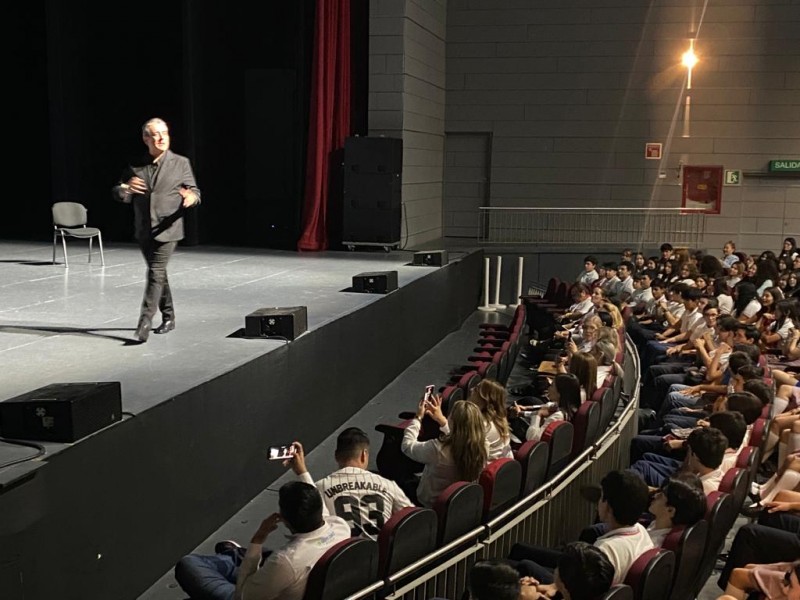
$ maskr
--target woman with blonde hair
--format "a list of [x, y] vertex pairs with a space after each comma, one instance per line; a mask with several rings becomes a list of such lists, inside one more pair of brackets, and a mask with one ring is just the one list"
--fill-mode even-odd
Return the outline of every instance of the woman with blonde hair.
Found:
[[610, 374], [620, 376], [622, 369], [615, 361], [619, 348], [619, 338], [617, 332], [608, 326], [600, 329], [597, 335], [597, 341], [593, 349], [592, 353], [596, 360], [597, 364], [597, 388], [601, 387]]
[[583, 352], [576, 352], [571, 357], [569, 364], [569, 371], [559, 363], [559, 372], [568, 372], [576, 376], [580, 384], [580, 401], [582, 403], [590, 399], [597, 386], [597, 371], [598, 363], [596, 359], [592, 354]]
[[437, 497], [450, 485], [458, 481], [476, 481], [487, 462], [487, 449], [483, 417], [477, 405], [463, 400], [455, 402], [450, 411], [448, 432], [438, 439], [421, 442], [417, 440], [422, 419], [427, 413], [438, 422], [443, 416], [441, 412], [441, 397], [437, 396], [429, 400], [421, 399], [415, 417], [405, 430], [401, 446], [402, 452], [411, 459], [424, 464], [424, 468], [417, 490], [417, 501], [421, 506], [432, 507]]
[[[510, 429], [507, 417], [507, 393], [504, 387], [496, 381], [491, 379], [485, 379], [472, 389], [467, 400], [478, 407], [485, 423], [484, 427], [486, 440], [488, 447], [488, 460], [492, 461], [501, 458], [513, 458], [513, 453], [510, 444]], [[442, 417], [443, 422], [439, 422], [442, 432], [448, 434], [447, 421]]]
[[609, 313], [612, 319], [612, 326], [616, 329], [621, 329], [624, 325], [623, 319], [621, 314], [618, 308], [612, 302], [607, 302], [602, 305], [601, 310]]

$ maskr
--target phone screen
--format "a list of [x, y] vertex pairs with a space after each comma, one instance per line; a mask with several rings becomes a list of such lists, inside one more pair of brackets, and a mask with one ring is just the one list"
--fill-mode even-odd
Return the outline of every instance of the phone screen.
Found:
[[435, 389], [435, 385], [429, 385], [427, 386], [426, 387], [425, 394], [424, 398], [426, 401], [431, 399], [433, 395]]
[[273, 446], [269, 448], [268, 453], [268, 460], [285, 460], [293, 457], [295, 453], [295, 449], [294, 445], [290, 444], [289, 445], [277, 446]]

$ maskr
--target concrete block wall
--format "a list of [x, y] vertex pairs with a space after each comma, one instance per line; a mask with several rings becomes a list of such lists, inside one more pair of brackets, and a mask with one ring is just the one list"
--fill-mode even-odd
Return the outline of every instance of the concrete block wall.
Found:
[[[551, 206], [680, 207], [680, 164], [717, 164], [746, 171], [765, 171], [770, 158], [800, 158], [800, 4], [795, 0], [716, 0], [702, 13], [703, 1], [689, 0], [450, 0], [447, 7], [446, 136], [444, 221], [446, 235], [471, 236], [477, 229], [476, 175], [482, 165], [490, 165], [487, 199], [494, 206]], [[746, 177], [741, 187], [724, 187], [721, 215], [708, 218], [703, 246], [715, 249], [732, 237], [745, 252], [779, 247], [784, 235], [800, 235], [800, 180]], [[686, 90], [686, 70], [679, 62], [692, 37], [700, 61], [693, 71], [692, 90]], [[666, 154], [661, 161], [644, 160], [645, 142], [662, 142]], [[489, 135], [488, 156], [475, 155], [476, 143], [480, 135]], [[685, 95], [691, 94], [691, 113], [685, 119]]]
[[442, 196], [444, 151], [446, 0], [370, 0], [370, 41], [369, 135], [383, 135], [402, 138], [404, 143], [402, 197], [404, 213], [402, 236], [409, 248], [442, 237]]

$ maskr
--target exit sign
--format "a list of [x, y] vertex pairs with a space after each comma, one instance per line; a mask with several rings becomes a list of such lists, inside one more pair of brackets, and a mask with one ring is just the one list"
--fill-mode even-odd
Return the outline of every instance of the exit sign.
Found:
[[800, 172], [800, 159], [778, 159], [769, 161], [769, 172]]

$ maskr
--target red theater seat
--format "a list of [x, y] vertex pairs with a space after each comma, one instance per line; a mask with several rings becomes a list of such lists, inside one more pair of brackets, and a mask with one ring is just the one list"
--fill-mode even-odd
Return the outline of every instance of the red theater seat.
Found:
[[396, 512], [382, 527], [378, 537], [379, 557], [379, 577], [384, 578], [432, 552], [436, 549], [438, 519], [435, 511], [431, 509], [409, 507]]
[[520, 463], [522, 472], [521, 479], [520, 497], [525, 497], [543, 485], [546, 479], [549, 456], [549, 447], [547, 443], [540, 441], [525, 441], [515, 453], [515, 459]]
[[549, 458], [548, 462], [547, 479], [551, 478], [560, 472], [569, 462], [571, 457], [574, 429], [571, 423], [563, 421], [557, 421], [548, 425], [542, 435], [541, 440], [548, 444], [549, 450], [548, 454]]
[[350, 538], [335, 545], [323, 554], [310, 571], [303, 600], [338, 600], [349, 596], [375, 582], [378, 578], [378, 545], [375, 541], [361, 538]]
[[635, 600], [669, 600], [670, 592], [675, 564], [675, 556], [671, 551], [655, 548], [644, 553], [631, 565], [624, 582], [632, 588]]
[[478, 481], [484, 492], [483, 519], [488, 520], [496, 516], [518, 501], [522, 475], [522, 468], [519, 462], [510, 458], [503, 458], [490, 462], [480, 474]]
[[433, 508], [438, 518], [438, 546], [444, 546], [479, 526], [481, 522], [483, 512], [484, 494], [482, 486], [476, 483], [464, 482], [456, 482], [445, 489], [435, 501]]

